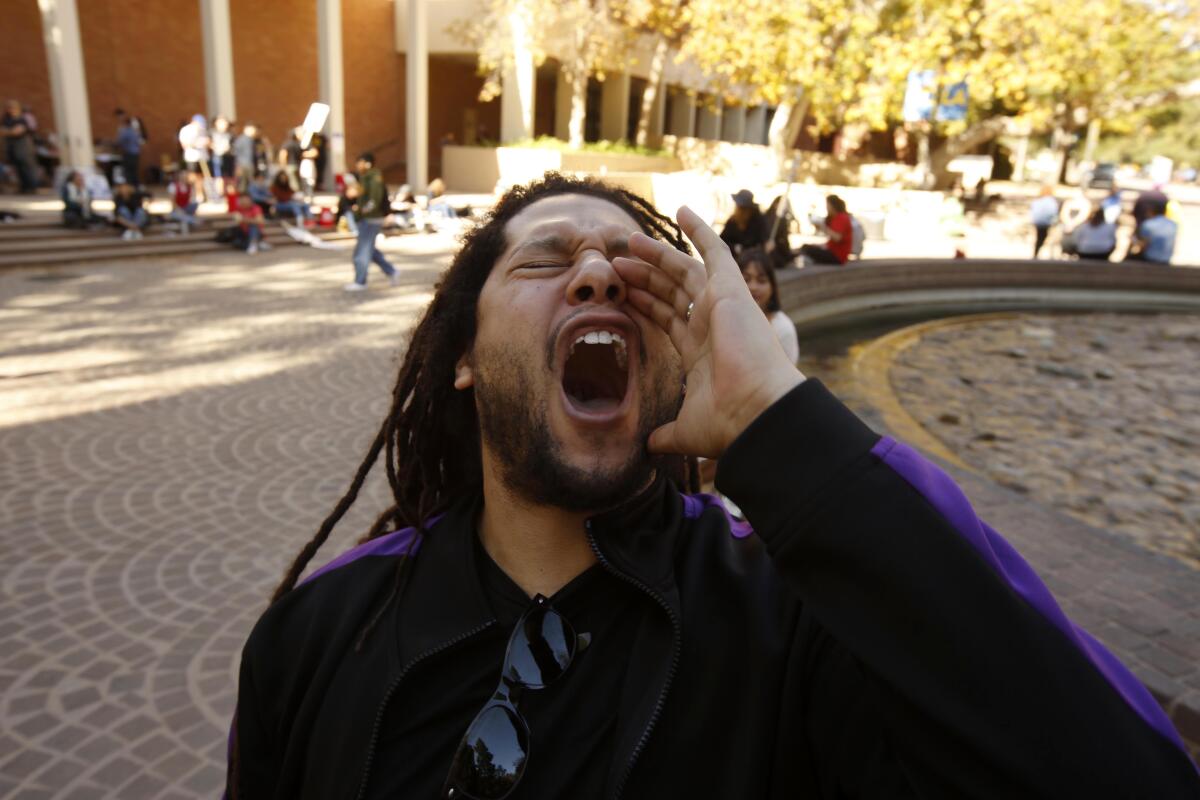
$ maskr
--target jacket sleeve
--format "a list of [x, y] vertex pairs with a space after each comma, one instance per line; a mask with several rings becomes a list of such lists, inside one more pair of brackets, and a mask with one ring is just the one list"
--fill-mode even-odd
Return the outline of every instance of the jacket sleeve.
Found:
[[[1172, 724], [1147, 691], [1108, 651], [1064, 615], [1043, 583], [1007, 542], [978, 518], [961, 491], [944, 472], [908, 447], [873, 433], [818, 382], [810, 378], [766, 411], [736, 440], [720, 461], [716, 486], [739, 505], [764, 542], [781, 577], [802, 599], [804, 610], [797, 646], [808, 654], [792, 660], [803, 673], [796, 697], [816, 769], [836, 773], [819, 776], [831, 796], [878, 795], [854, 770], [866, 760], [874, 770], [879, 752], [895, 763], [886, 780], [899, 776], [918, 797], [1200, 797], [1200, 778]], [[879, 740], [864, 747], [864, 730]]]
[[244, 800], [276, 797], [280, 768], [274, 743], [277, 738], [263, 719], [252, 656], [254, 640], [252, 636], [244, 649], [239, 673], [238, 696], [229, 738], [226, 788], [222, 800]]

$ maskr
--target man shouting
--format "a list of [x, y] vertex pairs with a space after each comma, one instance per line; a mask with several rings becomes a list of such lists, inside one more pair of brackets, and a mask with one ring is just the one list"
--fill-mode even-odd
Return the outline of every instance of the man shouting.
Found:
[[[503, 196], [487, 221], [468, 235], [412, 338], [393, 391], [393, 404], [347, 494], [296, 559], [244, 649], [227, 787], [233, 798], [499, 798], [1184, 797], [1197, 793], [1198, 775], [1175, 730], [1144, 688], [1100, 645], [1066, 618], [1042, 583], [1006, 542], [982, 522], [949, 478], [907, 446], [873, 433], [824, 388], [791, 365], [720, 238], [686, 207], [672, 223], [635, 195], [596, 182], [553, 175]], [[393, 497], [361, 545], [296, 583], [382, 454]], [[754, 528], [732, 524], [720, 504], [693, 492], [696, 456], [721, 459], [716, 485], [739, 505]], [[700, 251], [695, 259], [679, 228]]]

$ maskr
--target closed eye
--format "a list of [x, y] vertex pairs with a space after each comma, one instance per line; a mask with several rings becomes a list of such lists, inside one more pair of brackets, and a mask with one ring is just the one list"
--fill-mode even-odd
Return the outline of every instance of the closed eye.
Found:
[[569, 265], [559, 262], [533, 262], [520, 265], [516, 269], [523, 270], [544, 270], [565, 269]]

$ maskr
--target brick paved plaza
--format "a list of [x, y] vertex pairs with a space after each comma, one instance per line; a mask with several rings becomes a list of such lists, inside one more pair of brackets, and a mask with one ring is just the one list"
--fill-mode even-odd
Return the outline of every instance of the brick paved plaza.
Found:
[[[384, 412], [404, 333], [425, 302], [453, 241], [430, 237], [403, 243], [408, 255], [393, 253], [406, 285], [391, 289], [376, 270], [368, 293], [346, 296], [339, 287], [351, 277], [348, 253], [289, 249], [248, 258], [234, 252], [185, 261], [153, 261], [0, 273], [0, 510], [3, 562], [0, 573], [0, 797], [212, 798], [223, 784], [226, 731], [234, 705], [238, 656], [243, 640], [287, 562], [342, 493]], [[348, 521], [317, 559], [331, 558], [364, 530], [365, 513]]]
[[[393, 289], [374, 272], [369, 293], [348, 296], [339, 290], [350, 274], [348, 253], [294, 249], [247, 257], [238, 253], [0, 273], [0, 553], [0, 798], [195, 798], [216, 796], [223, 782], [226, 730], [234, 706], [238, 657], [244, 638], [286, 565], [345, 489], [384, 411], [405, 335], [454, 245], [450, 238], [405, 237], [392, 248], [406, 283]], [[1012, 540], [1046, 579], [1070, 614], [1111, 647], [1169, 706], [1173, 717], [1194, 744], [1200, 737], [1200, 584], [1194, 571], [1043, 507], [962, 470], [953, 470], [985, 518]], [[315, 561], [322, 564], [362, 533], [383, 495], [378, 478]], [[804, 364], [880, 426], [862, 384], [819, 358]]]

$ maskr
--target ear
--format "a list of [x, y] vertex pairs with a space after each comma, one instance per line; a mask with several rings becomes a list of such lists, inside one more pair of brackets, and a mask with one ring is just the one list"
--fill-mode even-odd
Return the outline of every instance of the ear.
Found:
[[474, 381], [473, 370], [469, 362], [469, 355], [465, 354], [456, 362], [455, 372], [454, 387], [459, 390], [465, 390], [473, 387]]

